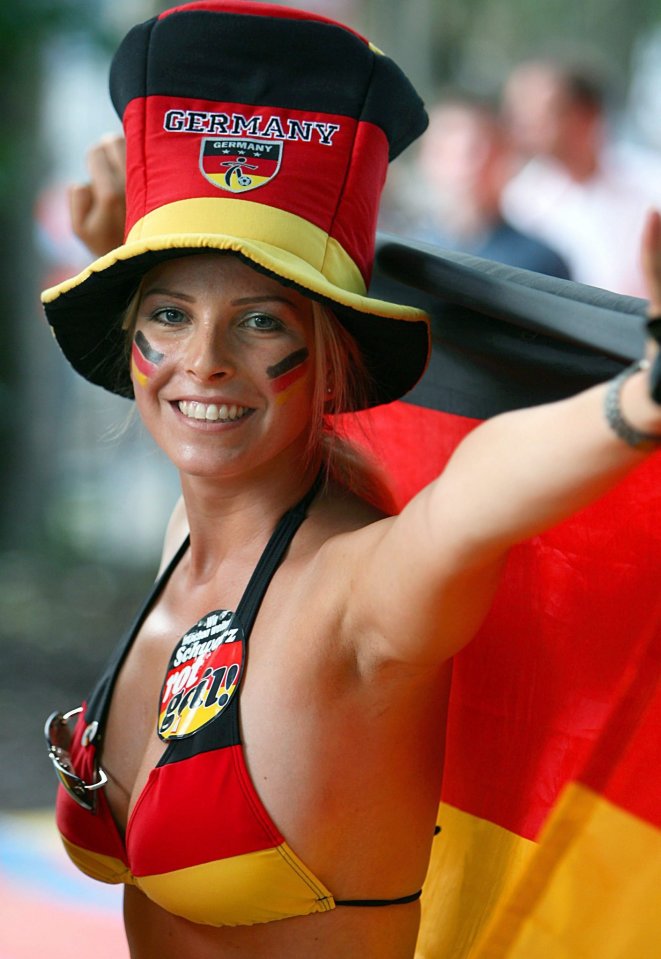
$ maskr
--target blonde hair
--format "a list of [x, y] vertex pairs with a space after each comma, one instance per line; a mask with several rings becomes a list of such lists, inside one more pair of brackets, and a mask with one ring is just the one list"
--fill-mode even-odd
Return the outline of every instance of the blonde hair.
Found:
[[[308, 463], [320, 462], [325, 474], [326, 482], [333, 481], [382, 511], [392, 515], [396, 510], [394, 499], [383, 472], [376, 462], [355, 444], [341, 434], [341, 418], [344, 412], [364, 409], [369, 406], [370, 378], [357, 343], [328, 307], [311, 298], [313, 324], [315, 377], [311, 416], [311, 425], [307, 453]], [[131, 299], [122, 318], [122, 327], [127, 333], [124, 363], [130, 363], [131, 340], [137, 317], [143, 283], [141, 282]]]
[[310, 459], [320, 458], [328, 480], [334, 481], [384, 512], [391, 514], [396, 511], [393, 495], [389, 487], [384, 473], [377, 463], [356, 445], [342, 436], [340, 419], [345, 411], [361, 410], [369, 406], [370, 380], [362, 355], [355, 340], [336, 318], [329, 308], [315, 301], [311, 301], [314, 333], [315, 379], [309, 447]]

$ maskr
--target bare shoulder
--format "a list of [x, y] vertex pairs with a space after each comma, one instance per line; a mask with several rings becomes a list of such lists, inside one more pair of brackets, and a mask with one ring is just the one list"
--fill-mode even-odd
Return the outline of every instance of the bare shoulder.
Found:
[[355, 586], [360, 569], [392, 523], [393, 519], [342, 487], [330, 486], [311, 508], [308, 521], [302, 527], [291, 555], [294, 567], [300, 574], [298, 584], [308, 599], [308, 608], [320, 606], [339, 621], [345, 619], [345, 615], [357, 601]]
[[344, 533], [348, 533], [367, 528], [378, 522], [387, 518], [385, 513], [380, 510], [349, 490], [337, 484], [330, 483], [315, 505], [317, 515], [326, 525], [330, 537]]
[[391, 518], [375, 507], [343, 487], [332, 484], [328, 487], [312, 508], [310, 515], [312, 521], [309, 525], [309, 546], [318, 551], [319, 559], [322, 564], [340, 562], [342, 557], [348, 558], [351, 554], [360, 552], [364, 544], [376, 539], [391, 522]]

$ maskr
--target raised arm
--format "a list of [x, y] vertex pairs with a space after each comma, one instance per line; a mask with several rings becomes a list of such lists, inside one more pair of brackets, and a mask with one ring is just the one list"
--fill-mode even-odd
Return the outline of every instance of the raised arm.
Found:
[[[562, 401], [497, 416], [478, 427], [461, 443], [441, 476], [418, 495], [398, 517], [366, 532], [355, 574], [355, 634], [372, 636], [369, 651], [379, 658], [431, 664], [452, 655], [473, 636], [492, 600], [504, 559], [512, 546], [552, 527], [606, 492], [661, 445], [661, 407], [650, 398], [650, 363], [658, 354], [658, 344], [650, 337], [647, 368], [627, 370], [623, 376]], [[657, 212], [649, 217], [643, 240], [643, 257], [650, 298], [650, 316], [661, 314], [661, 220]]]

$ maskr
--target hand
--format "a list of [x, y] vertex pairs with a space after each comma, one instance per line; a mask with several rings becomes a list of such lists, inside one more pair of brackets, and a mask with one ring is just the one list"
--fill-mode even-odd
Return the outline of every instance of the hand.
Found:
[[69, 205], [72, 230], [95, 256], [101, 256], [122, 244], [125, 219], [125, 142], [122, 135], [104, 135], [90, 150], [87, 157], [90, 180], [88, 184], [72, 185], [69, 189]]
[[657, 404], [661, 404], [661, 355], [659, 349], [661, 342], [661, 213], [653, 209], [648, 216], [643, 233], [641, 255], [641, 261], [649, 298], [648, 314], [652, 321], [648, 325], [649, 340], [647, 355], [651, 365], [649, 376], [649, 388], [652, 398]]

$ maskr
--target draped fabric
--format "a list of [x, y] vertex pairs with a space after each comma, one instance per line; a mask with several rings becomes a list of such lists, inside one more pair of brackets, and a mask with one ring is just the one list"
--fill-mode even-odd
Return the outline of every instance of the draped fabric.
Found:
[[[569, 959], [651, 959], [661, 954], [661, 922], [657, 908], [661, 879], [661, 779], [659, 768], [661, 701], [658, 680], [661, 641], [661, 455], [650, 458], [609, 494], [559, 526], [512, 550], [494, 605], [475, 639], [454, 661], [440, 825], [423, 894], [423, 915], [416, 959]], [[382, 256], [375, 282], [382, 290], [426, 307], [432, 315], [435, 352], [425, 379], [405, 400], [347, 419], [347, 433], [371, 450], [389, 474], [400, 506], [440, 472], [458, 441], [484, 418], [505, 410], [565, 396], [608, 377], [641, 352], [643, 302], [428, 248], [387, 244], [387, 276]], [[392, 283], [396, 270], [412, 285]]]

